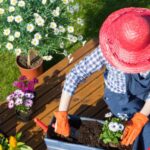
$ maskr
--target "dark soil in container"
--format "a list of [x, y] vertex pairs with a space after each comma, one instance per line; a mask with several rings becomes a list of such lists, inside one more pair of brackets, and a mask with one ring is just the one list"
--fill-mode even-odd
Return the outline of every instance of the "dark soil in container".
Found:
[[82, 121], [78, 122], [72, 122], [70, 123], [71, 127], [71, 133], [70, 137], [66, 138], [59, 135], [55, 133], [53, 128], [51, 127], [49, 127], [48, 136], [48, 138], [53, 139], [60, 140], [58, 141], [63, 141], [76, 144], [81, 144], [87, 146], [99, 148], [103, 148], [109, 150], [132, 150], [132, 148], [130, 145], [129, 147], [123, 146], [119, 144], [118, 146], [117, 144], [117, 148], [112, 147], [109, 145], [108, 144], [104, 144], [99, 138], [101, 131], [102, 125], [100, 123], [93, 121], [85, 121], [81, 122]]
[[42, 62], [43, 61], [41, 57], [34, 52], [31, 52], [30, 59], [31, 57], [31, 64], [30, 68], [28, 67], [27, 62], [27, 55], [23, 55], [22, 53], [22, 55], [18, 57], [17, 62], [20, 66], [26, 69], [31, 69], [36, 67], [40, 65]]

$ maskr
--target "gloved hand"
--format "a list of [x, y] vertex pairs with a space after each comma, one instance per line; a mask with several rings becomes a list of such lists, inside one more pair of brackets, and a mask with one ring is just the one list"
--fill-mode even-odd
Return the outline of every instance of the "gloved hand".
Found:
[[123, 133], [121, 144], [124, 145], [128, 146], [129, 144], [133, 144], [133, 143], [140, 133], [145, 124], [147, 123], [149, 119], [148, 118], [148, 117], [143, 114], [138, 112], [139, 113], [136, 113], [133, 117], [127, 124]]
[[68, 120], [68, 113], [65, 111], [56, 111], [58, 112], [54, 112], [54, 114], [56, 118], [55, 128], [55, 132], [64, 136], [67, 137], [70, 135], [70, 126]]

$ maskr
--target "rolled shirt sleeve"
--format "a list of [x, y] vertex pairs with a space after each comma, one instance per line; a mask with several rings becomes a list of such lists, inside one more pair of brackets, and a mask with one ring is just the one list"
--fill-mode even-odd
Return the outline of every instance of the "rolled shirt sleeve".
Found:
[[77, 64], [75, 66], [66, 76], [66, 79], [64, 85], [63, 90], [68, 92], [71, 95], [73, 95], [79, 83], [80, 83], [89, 76], [93, 73], [101, 69], [105, 63], [105, 58], [104, 58], [100, 49], [99, 46], [88, 55], [83, 58], [85, 59], [83, 59]]

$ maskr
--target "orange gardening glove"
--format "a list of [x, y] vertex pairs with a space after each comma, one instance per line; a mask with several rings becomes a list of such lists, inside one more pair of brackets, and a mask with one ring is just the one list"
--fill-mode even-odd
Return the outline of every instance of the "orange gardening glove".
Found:
[[128, 122], [123, 133], [121, 144], [124, 145], [128, 146], [129, 144], [133, 144], [133, 143], [140, 133], [145, 124], [147, 123], [149, 119], [148, 118], [148, 117], [143, 114], [138, 112], [137, 114], [136, 112], [132, 119]]
[[68, 120], [68, 113], [65, 111], [56, 111], [58, 112], [54, 112], [54, 114], [56, 118], [55, 128], [55, 132], [64, 136], [67, 137], [70, 135], [70, 126]]

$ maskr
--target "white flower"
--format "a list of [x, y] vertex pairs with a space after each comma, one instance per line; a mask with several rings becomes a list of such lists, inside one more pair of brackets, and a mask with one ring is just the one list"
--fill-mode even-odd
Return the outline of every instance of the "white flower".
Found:
[[79, 10], [79, 3], [76, 3], [73, 7], [74, 11], [78, 12]]
[[51, 3], [53, 3], [57, 0], [50, 0]]
[[61, 42], [60, 44], [60, 48], [64, 48], [64, 42]]
[[20, 32], [18, 31], [17, 30], [14, 34], [15, 39], [16, 38], [19, 38], [20, 36]]
[[5, 11], [3, 8], [0, 8], [0, 15], [3, 15]]
[[69, 0], [63, 0], [61, 1], [65, 4], [68, 4], [69, 2]]
[[34, 25], [32, 24], [27, 24], [27, 31], [29, 32], [33, 32], [34, 30]]
[[49, 56], [45, 56], [41, 57], [43, 58], [43, 60], [49, 61], [53, 58], [50, 54]]
[[17, 4], [17, 0], [10, 0], [10, 4], [14, 6]]
[[76, 36], [73, 36], [73, 41], [71, 42], [76, 43], [78, 39], [77, 38]]
[[36, 33], [34, 36], [35, 39], [40, 40], [42, 37], [40, 33]]
[[83, 19], [79, 18], [77, 18], [77, 24], [81, 25], [82, 27], [84, 24], [84, 23]]
[[18, 16], [15, 16], [15, 22], [19, 23], [23, 21], [23, 19], [20, 15], [16, 15]]
[[67, 56], [69, 63], [69, 64], [73, 61], [74, 57], [73, 59], [72, 54], [70, 54]]
[[51, 22], [50, 24], [50, 28], [55, 29], [57, 28], [57, 24], [55, 22]]
[[43, 27], [45, 22], [45, 20], [40, 16], [39, 16], [35, 18], [35, 23], [39, 26]]
[[123, 120], [127, 121], [128, 119], [129, 118], [127, 114], [123, 113], [117, 113], [117, 116], [122, 120]]
[[72, 14], [74, 14], [74, 8], [72, 6], [68, 6], [67, 8], [68, 9], [66, 10]]
[[73, 40], [74, 36], [70, 34], [68, 34], [68, 39], [71, 43]]
[[60, 14], [60, 8], [58, 6], [56, 9], [52, 11], [52, 15], [55, 17], [58, 17]]
[[39, 45], [39, 40], [38, 40], [34, 38], [33, 40], [32, 38], [31, 44], [35, 46]]
[[123, 131], [124, 129], [124, 125], [120, 124], [118, 124], [118, 129], [119, 131]]
[[119, 126], [118, 123], [114, 122], [110, 122], [108, 126], [110, 131], [115, 132], [117, 132], [119, 130]]
[[83, 40], [83, 36], [81, 35], [78, 36], [78, 41], [82, 41]]
[[14, 18], [14, 16], [8, 16], [7, 18], [7, 22], [13, 22]]
[[56, 28], [54, 30], [54, 35], [58, 35], [59, 34], [59, 30], [60, 29]]
[[69, 0], [69, 2], [74, 2], [74, 0]]
[[64, 33], [66, 31], [64, 27], [60, 25], [58, 28], [60, 32]]
[[8, 12], [14, 12], [15, 11], [15, 7], [11, 6], [10, 6], [8, 10], [10, 11]]
[[77, 41], [77, 37], [70, 34], [68, 34], [68, 40], [71, 42], [76, 43]]
[[2, 1], [4, 0], [0, 0], [0, 3], [4, 2]]
[[20, 98], [17, 98], [15, 102], [16, 107], [17, 106], [22, 104], [23, 102], [24, 101]]
[[105, 118], [107, 118], [112, 117], [112, 113], [110, 112], [105, 114]]
[[42, 17], [37, 13], [32, 14], [35, 16], [33, 17]]
[[8, 42], [6, 45], [6, 47], [8, 50], [12, 50], [13, 48], [13, 44]]
[[15, 51], [16, 56], [19, 56], [21, 53], [21, 49], [20, 48], [16, 48]]
[[72, 26], [68, 26], [67, 30], [68, 30], [69, 33], [73, 33], [74, 31], [74, 27]]
[[68, 54], [67, 50], [64, 49], [63, 54], [66, 56], [68, 56]]
[[8, 40], [10, 41], [14, 41], [14, 39], [15, 39], [13, 35], [9, 35]]
[[25, 7], [25, 2], [22, 0], [21, 0], [18, 2], [18, 6], [21, 7]]
[[86, 40], [82, 42], [82, 46], [84, 46], [85, 45], [87, 41]]
[[10, 28], [6, 28], [8, 29], [4, 29], [3, 33], [6, 37], [7, 36], [11, 33]]
[[45, 5], [47, 2], [47, 0], [42, 0], [42, 4]]

